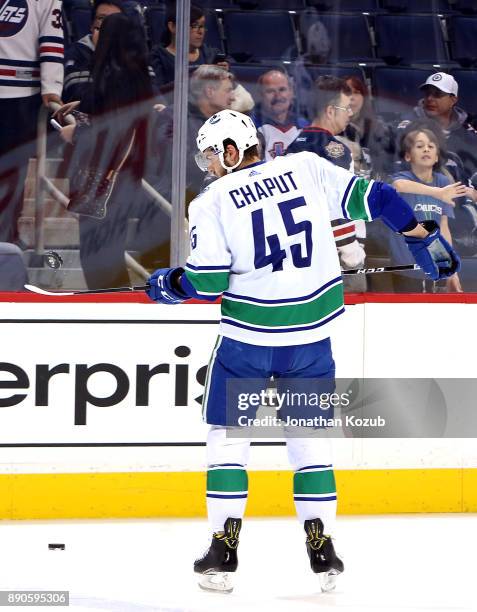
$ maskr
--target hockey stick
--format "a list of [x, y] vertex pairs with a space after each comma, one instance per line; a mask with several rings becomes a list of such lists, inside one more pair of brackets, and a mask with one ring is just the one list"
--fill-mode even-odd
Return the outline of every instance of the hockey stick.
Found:
[[[25, 284], [24, 286], [28, 291], [42, 295], [56, 297], [94, 294], [113, 293], [120, 293], [136, 291], [145, 291], [148, 287], [148, 285], [109, 288], [88, 290], [81, 290], [65, 292], [48, 291], [33, 285]], [[379, 273], [409, 270], [421, 270], [417, 264], [407, 264], [409, 265], [388, 266], [369, 268], [365, 268], [346, 270], [342, 270], [342, 275], [374, 274]]]
[[67, 292], [53, 291], [49, 291], [30, 284], [25, 284], [24, 287], [29, 291], [37, 294], [56, 297], [80, 295], [112, 293], [119, 293], [137, 291], [145, 291], [148, 287], [148, 285], [143, 285], [137, 286], [108, 288], [88, 290], [80, 290]]
[[387, 266], [368, 268], [363, 268], [347, 270], [342, 270], [342, 275], [349, 275], [370, 274], [401, 271], [410, 270], [421, 270], [420, 266], [416, 264], [406, 264], [408, 265]]

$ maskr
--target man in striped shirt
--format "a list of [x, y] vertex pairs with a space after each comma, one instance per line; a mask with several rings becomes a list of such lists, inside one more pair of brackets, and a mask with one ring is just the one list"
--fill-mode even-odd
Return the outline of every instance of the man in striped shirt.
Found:
[[6, 0], [0, 4], [0, 242], [18, 242], [18, 219], [22, 210], [24, 185], [30, 156], [34, 155], [38, 113], [42, 103], [47, 107], [51, 101], [60, 102], [63, 83], [63, 26], [60, 0]]
[[[395, 231], [402, 232], [417, 262], [432, 279], [449, 276], [459, 268], [459, 259], [434, 226], [430, 232], [418, 224], [410, 207], [389, 185], [359, 178], [311, 152], [295, 153], [266, 162], [259, 160], [257, 130], [249, 117], [226, 109], [210, 117], [199, 131], [197, 143], [202, 155], [197, 159], [201, 166], [219, 177], [192, 202], [189, 209], [191, 252], [185, 268], [159, 269], [149, 279], [148, 295], [154, 301], [165, 304], [179, 303], [190, 297], [212, 300], [222, 296], [219, 336], [209, 364], [203, 402], [204, 416], [210, 427], [207, 442], [207, 503], [212, 542], [208, 552], [194, 564], [203, 589], [231, 592], [230, 576], [237, 568], [238, 539], [248, 493], [247, 466], [251, 431], [240, 432], [244, 414], [253, 417], [257, 410], [250, 409], [252, 395], [265, 400], [269, 379], [276, 379], [279, 392], [308, 383], [311, 389], [333, 391], [335, 368], [329, 339], [332, 328], [344, 310], [341, 272], [330, 220], [340, 218], [369, 221], [379, 216]], [[336, 491], [329, 440], [320, 434], [323, 430], [314, 427], [285, 429], [288, 454], [294, 470], [294, 497], [297, 513], [307, 533], [306, 545], [312, 570], [319, 575], [323, 590], [331, 590], [344, 565], [334, 551], [332, 540], [336, 510]], [[236, 384], [249, 400], [234, 391]]]

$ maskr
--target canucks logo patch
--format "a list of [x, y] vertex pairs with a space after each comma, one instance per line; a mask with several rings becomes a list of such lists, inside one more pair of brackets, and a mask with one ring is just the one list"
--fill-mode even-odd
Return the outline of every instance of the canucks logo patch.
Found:
[[27, 22], [28, 16], [28, 5], [26, 0], [0, 0], [0, 37], [10, 37], [15, 35], [21, 31]]

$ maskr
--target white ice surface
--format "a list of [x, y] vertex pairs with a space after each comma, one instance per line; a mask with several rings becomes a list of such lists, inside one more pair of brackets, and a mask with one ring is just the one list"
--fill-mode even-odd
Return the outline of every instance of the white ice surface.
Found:
[[[192, 569], [193, 559], [204, 551], [209, 540], [205, 520], [155, 520], [0, 522], [0, 590], [70, 590], [70, 610], [81, 611], [147, 612], [267, 610], [281, 611], [410, 612], [477, 611], [476, 581], [477, 515], [447, 515], [340, 517], [335, 545], [347, 566], [334, 594], [321, 594], [317, 578], [309, 568], [304, 543], [304, 534], [295, 519], [245, 519], [239, 552], [240, 566], [236, 576], [234, 592], [229, 595], [204, 593], [198, 589]], [[65, 543], [66, 550], [48, 551], [48, 543]], [[35, 608], [17, 607], [14, 610], [31, 610]]]

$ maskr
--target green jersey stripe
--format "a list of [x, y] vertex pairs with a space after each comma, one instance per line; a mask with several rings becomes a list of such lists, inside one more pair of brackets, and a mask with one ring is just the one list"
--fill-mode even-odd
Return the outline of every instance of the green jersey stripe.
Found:
[[294, 494], [317, 494], [336, 493], [336, 487], [333, 469], [325, 471], [303, 473], [299, 472], [294, 474]]
[[265, 306], [234, 301], [223, 298], [222, 303], [222, 316], [252, 324], [273, 327], [300, 325], [318, 322], [343, 306], [343, 287], [340, 283], [331, 287], [317, 298], [305, 303], [295, 304]]
[[360, 178], [355, 181], [352, 187], [347, 201], [345, 204], [345, 208], [349, 218], [355, 220], [361, 219], [367, 221], [371, 221], [372, 219], [367, 200], [369, 192], [373, 182]]
[[218, 470], [207, 471], [207, 491], [222, 492], [246, 492], [248, 489], [248, 479], [247, 472], [241, 469], [229, 470], [231, 469]]
[[187, 269], [185, 272], [187, 278], [191, 283], [198, 293], [202, 293], [219, 294], [228, 289], [229, 283], [229, 272], [217, 272], [197, 273]]

